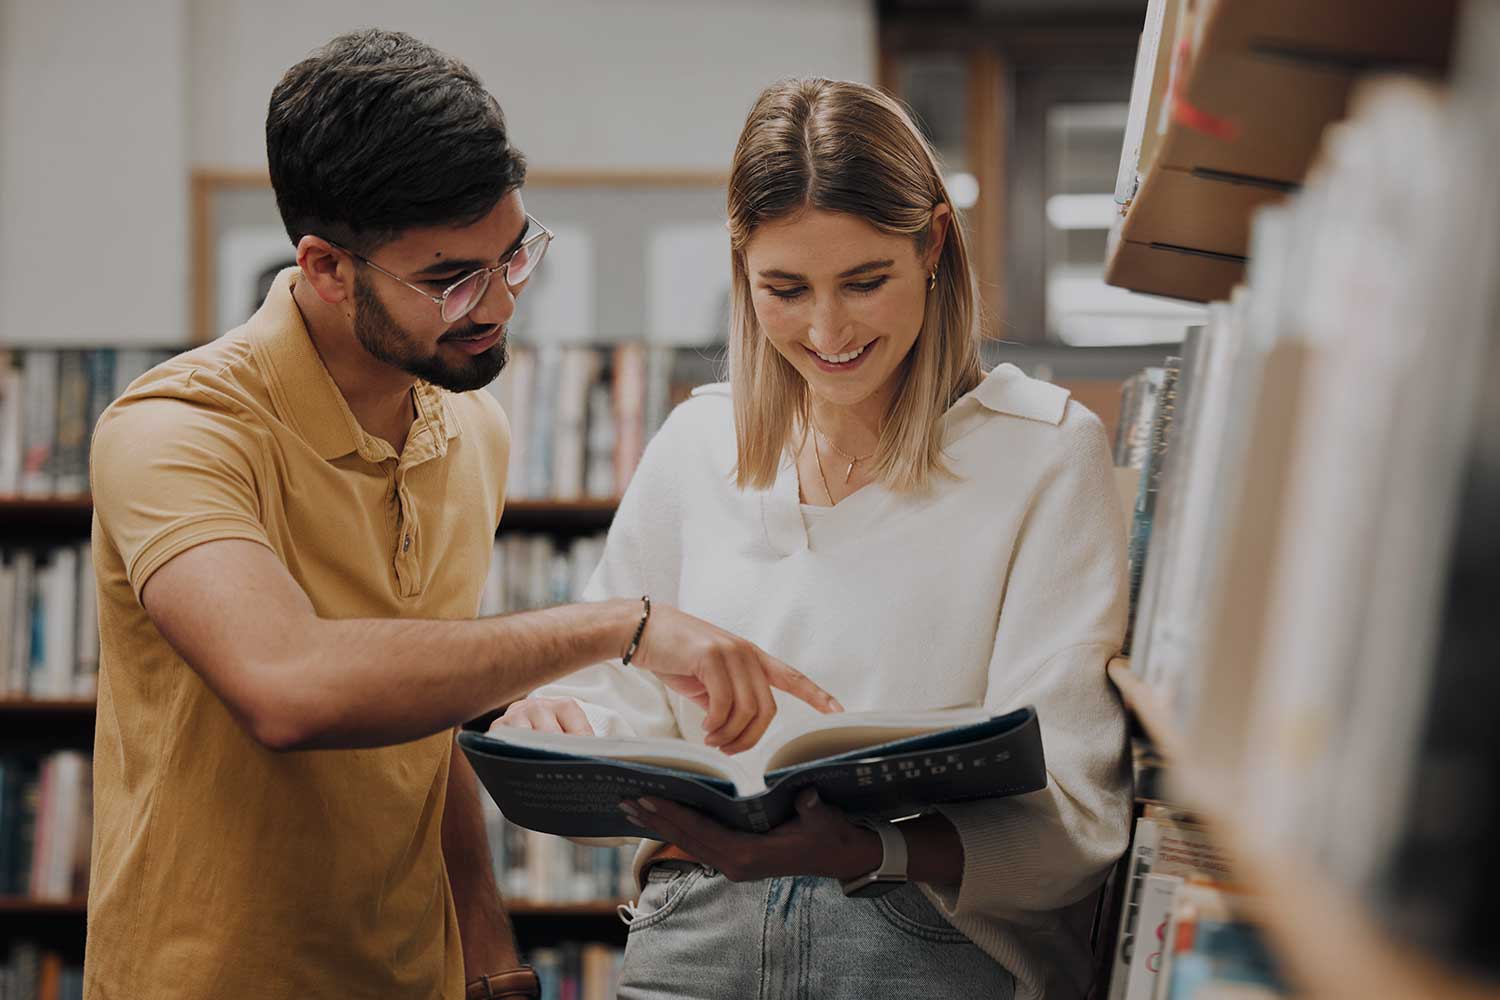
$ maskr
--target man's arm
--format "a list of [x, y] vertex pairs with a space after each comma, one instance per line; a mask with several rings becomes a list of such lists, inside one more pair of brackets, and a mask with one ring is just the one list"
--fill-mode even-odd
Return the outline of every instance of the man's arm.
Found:
[[516, 968], [520, 963], [512, 926], [502, 904], [487, 838], [476, 776], [455, 741], [452, 754], [441, 832], [443, 855], [455, 902], [462, 946], [466, 981]]
[[[228, 538], [189, 548], [158, 569], [142, 587], [142, 604], [161, 634], [217, 695], [259, 743], [276, 750], [361, 747], [402, 743], [452, 728], [584, 666], [622, 655], [641, 618], [641, 603], [622, 599], [476, 620], [324, 619], [271, 550], [255, 542]], [[804, 676], [746, 641], [670, 607], [655, 607], [633, 664], [662, 675], [664, 681], [709, 705], [705, 742], [718, 746], [753, 746], [775, 713], [770, 686], [784, 689], [826, 712], [838, 703]]]

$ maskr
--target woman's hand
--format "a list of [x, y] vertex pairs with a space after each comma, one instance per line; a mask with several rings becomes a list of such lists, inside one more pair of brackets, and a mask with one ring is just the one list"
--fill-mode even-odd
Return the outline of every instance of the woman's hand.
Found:
[[588, 719], [575, 698], [528, 697], [507, 707], [505, 713], [491, 724], [489, 731], [494, 732], [503, 727], [511, 727], [583, 735], [595, 735]]
[[813, 789], [805, 789], [796, 799], [797, 816], [764, 834], [743, 833], [724, 826], [694, 810], [663, 799], [649, 798], [622, 801], [620, 808], [635, 823], [659, 839], [674, 844], [735, 882], [781, 876], [808, 875], [849, 880], [874, 870], [881, 864], [883, 852], [878, 833], [850, 821], [840, 810], [822, 801]]

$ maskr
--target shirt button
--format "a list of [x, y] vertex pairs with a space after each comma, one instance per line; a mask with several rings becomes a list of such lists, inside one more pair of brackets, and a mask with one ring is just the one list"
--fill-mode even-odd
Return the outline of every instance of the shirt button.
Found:
[[411, 541], [411, 537], [409, 533], [404, 536], [402, 549], [403, 553], [409, 550]]

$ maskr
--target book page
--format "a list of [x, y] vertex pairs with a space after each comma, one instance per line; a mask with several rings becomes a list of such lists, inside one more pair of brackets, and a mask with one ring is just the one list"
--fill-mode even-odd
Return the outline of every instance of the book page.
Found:
[[488, 734], [489, 738], [511, 745], [582, 757], [614, 759], [680, 771], [733, 783], [742, 794], [763, 784], [758, 775], [750, 774], [733, 759], [718, 750], [679, 739], [660, 739], [625, 737], [604, 737], [546, 732], [507, 727], [503, 730]]
[[986, 721], [991, 716], [984, 709], [950, 709], [913, 713], [861, 712], [819, 716], [799, 729], [788, 733], [767, 762], [765, 770], [769, 772], [911, 737]]

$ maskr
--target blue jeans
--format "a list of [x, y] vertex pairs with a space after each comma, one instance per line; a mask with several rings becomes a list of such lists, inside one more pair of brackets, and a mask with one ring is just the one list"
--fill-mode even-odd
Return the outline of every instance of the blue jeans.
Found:
[[946, 921], [915, 886], [905, 886], [877, 899], [846, 898], [836, 880], [811, 877], [776, 878], [736, 884], [705, 866], [670, 860], [652, 866], [633, 913], [617, 997], [621, 1000], [865, 1000], [957, 997], [1014, 1000], [1012, 975]]

